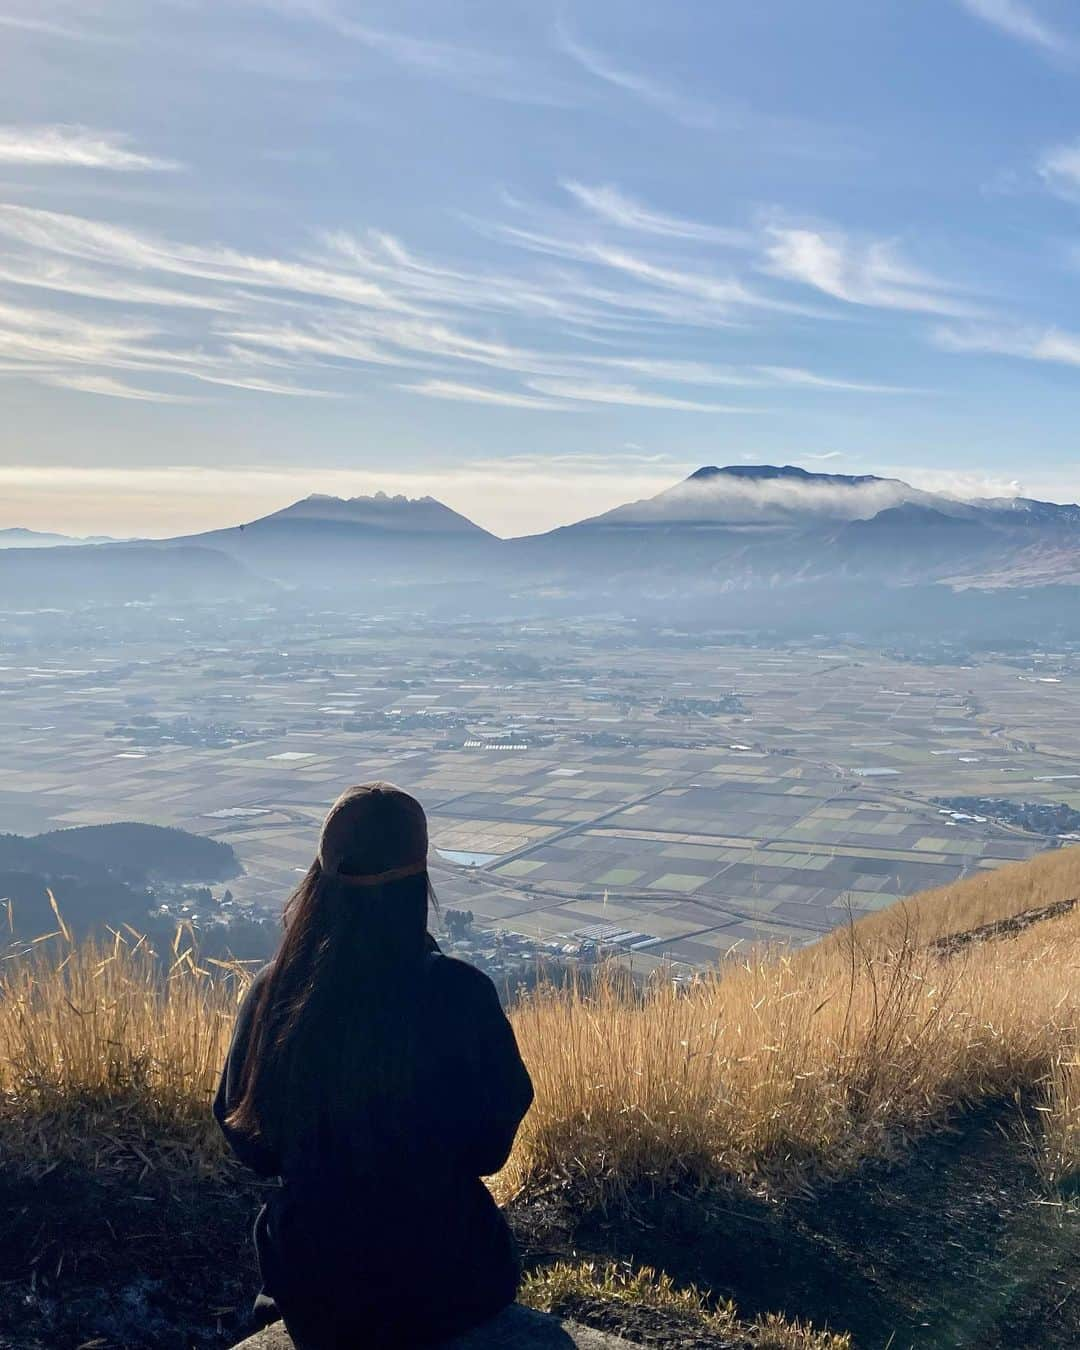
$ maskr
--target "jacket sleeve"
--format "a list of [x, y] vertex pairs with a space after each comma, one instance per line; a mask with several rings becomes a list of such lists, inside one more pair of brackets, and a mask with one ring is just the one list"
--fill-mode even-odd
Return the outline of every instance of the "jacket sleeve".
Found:
[[521, 1058], [512, 1027], [502, 1009], [494, 984], [481, 971], [454, 961], [463, 975], [467, 970], [468, 996], [462, 1000], [458, 1010], [463, 1017], [464, 1081], [460, 1083], [455, 1132], [458, 1155], [469, 1174], [486, 1177], [500, 1170], [509, 1156], [519, 1124], [532, 1103], [534, 1094], [530, 1076]]
[[272, 1177], [280, 1174], [281, 1164], [275, 1150], [263, 1140], [238, 1131], [228, 1124], [227, 1118], [240, 1100], [243, 1068], [247, 1052], [256, 1002], [264, 978], [258, 976], [248, 991], [240, 1007], [230, 1047], [213, 1104], [213, 1113], [231, 1150], [240, 1161], [261, 1176]]

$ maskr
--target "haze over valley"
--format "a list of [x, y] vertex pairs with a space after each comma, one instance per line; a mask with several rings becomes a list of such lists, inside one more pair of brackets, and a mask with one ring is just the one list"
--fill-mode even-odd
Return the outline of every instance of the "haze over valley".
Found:
[[[272, 921], [307, 863], [320, 815], [344, 781], [385, 776], [419, 794], [431, 811], [434, 877], [445, 909], [472, 917], [453, 939], [496, 971], [521, 977], [538, 958], [589, 963], [603, 951], [684, 976], [733, 950], [761, 943], [804, 943], [893, 901], [1070, 842], [1080, 821], [1080, 649], [1074, 601], [1080, 539], [1078, 509], [1025, 500], [968, 502], [917, 491], [899, 481], [747, 466], [704, 470], [654, 497], [550, 534], [502, 541], [432, 499], [308, 497], [262, 520], [185, 539], [4, 551], [0, 574], [9, 576], [0, 639], [0, 713], [12, 772], [0, 796], [5, 830], [20, 836], [133, 820], [180, 829], [234, 849], [238, 875], [153, 888], [141, 904], [146, 923], [170, 916], [195, 923], [212, 949], [263, 957], [272, 947]], [[131, 893], [85, 892], [101, 878], [46, 867], [21, 848], [25, 875], [15, 890], [69, 892], [81, 926], [133, 921]]]
[[708, 466], [653, 496], [542, 534], [501, 539], [431, 497], [373, 496], [344, 499], [316, 493], [261, 518], [181, 538], [92, 545], [65, 539], [66, 550], [18, 547], [20, 535], [0, 553], [0, 581], [12, 596], [63, 607], [76, 589], [81, 601], [213, 600], [226, 595], [267, 599], [277, 594], [362, 595], [367, 603], [405, 605], [444, 616], [571, 615], [609, 612], [780, 633], [969, 633], [983, 637], [1078, 635], [1080, 571], [1080, 507], [1020, 497], [969, 499], [917, 489], [898, 479], [810, 472], [796, 466]]

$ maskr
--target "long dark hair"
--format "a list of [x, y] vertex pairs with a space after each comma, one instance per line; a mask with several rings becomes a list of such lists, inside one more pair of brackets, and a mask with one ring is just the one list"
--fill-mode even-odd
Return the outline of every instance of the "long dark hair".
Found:
[[418, 982], [428, 944], [426, 926], [430, 887], [426, 869], [427, 833], [423, 811], [415, 800], [390, 784], [376, 783], [350, 789], [334, 805], [323, 828], [318, 856], [285, 906], [283, 940], [259, 992], [240, 1081], [241, 1095], [228, 1124], [284, 1153], [293, 1145], [316, 1152], [364, 1142], [375, 1146], [397, 1135], [413, 1082]]

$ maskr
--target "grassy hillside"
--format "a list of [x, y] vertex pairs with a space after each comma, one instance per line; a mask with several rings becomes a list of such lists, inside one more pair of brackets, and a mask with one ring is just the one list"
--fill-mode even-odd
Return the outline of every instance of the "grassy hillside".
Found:
[[[694, 1236], [678, 1250], [659, 1242], [659, 1261], [719, 1293], [716, 1270], [733, 1272], [724, 1290], [748, 1299], [759, 1322], [746, 1329], [746, 1344], [810, 1344], [764, 1338], [765, 1313], [784, 1311], [870, 1331], [904, 1318], [923, 1293], [876, 1289], [873, 1317], [853, 1306], [880, 1274], [867, 1273], [844, 1294], [851, 1321], [817, 1296], [836, 1273], [829, 1254], [848, 1242], [851, 1267], [883, 1232], [901, 1248], [911, 1229], [927, 1251], [939, 1239], [963, 1248], [1001, 1212], [1021, 1216], [1002, 1239], [1009, 1249], [1036, 1241], [1029, 1222], [1065, 1214], [1080, 1168], [1080, 905], [1080, 849], [1054, 853], [913, 899], [802, 951], [735, 958], [685, 991], [658, 980], [643, 992], [616, 971], [587, 990], [542, 990], [515, 1007], [512, 1018], [538, 1094], [507, 1167], [491, 1184], [520, 1221], [530, 1261], [544, 1268], [565, 1247], [630, 1258], [651, 1253], [652, 1205], [682, 1203], [679, 1221]], [[30, 1186], [41, 1214], [31, 1245], [25, 1223], [0, 1234], [0, 1279], [29, 1280], [25, 1252], [32, 1252], [36, 1313], [43, 1339], [12, 1344], [61, 1344], [64, 1328], [114, 1344], [92, 1304], [82, 1313], [73, 1288], [122, 1266], [136, 1286], [151, 1271], [161, 1319], [203, 1317], [200, 1330], [175, 1344], [224, 1344], [206, 1324], [210, 1304], [227, 1302], [226, 1336], [252, 1278], [245, 1230], [259, 1187], [227, 1163], [207, 1110], [246, 975], [239, 968], [200, 962], [181, 932], [165, 986], [145, 944], [118, 936], [109, 948], [73, 943], [63, 931], [0, 972], [0, 1183], [22, 1195]], [[550, 1303], [552, 1282], [579, 1311], [632, 1302], [610, 1272], [587, 1278], [580, 1271], [533, 1285]], [[948, 1191], [961, 1210], [986, 1176], [1003, 1197], [952, 1230], [946, 1220], [918, 1227]], [[1076, 1271], [1075, 1226], [1049, 1244]], [[1040, 1188], [1045, 1214], [1017, 1195], [1029, 1183]], [[592, 1245], [566, 1224], [595, 1217]], [[843, 1231], [821, 1229], [822, 1207], [841, 1215]], [[978, 1120], [989, 1131], [968, 1148], [965, 1122]], [[854, 1230], [874, 1204], [884, 1207], [862, 1238]], [[0, 1311], [0, 1336], [11, 1334], [12, 1307]], [[543, 1216], [564, 1239], [532, 1232]], [[82, 1196], [79, 1216], [70, 1213], [72, 1185]], [[759, 1232], [764, 1243], [739, 1275]], [[922, 1212], [905, 1212], [919, 1187]], [[773, 1273], [755, 1284], [753, 1262]], [[106, 1219], [115, 1244], [100, 1237]], [[127, 1246], [123, 1225], [140, 1240]]]
[[589, 1197], [604, 1204], [638, 1184], [713, 1183], [732, 1178], [777, 1191], [846, 1171], [868, 1156], [883, 1155], [964, 1108], [1020, 1093], [1037, 1107], [1041, 1123], [1041, 1163], [1049, 1178], [1064, 1177], [1080, 1164], [1080, 906], [1005, 937], [954, 946], [940, 940], [1080, 896], [1080, 849], [1049, 855], [907, 901], [792, 955], [761, 954], [703, 975], [688, 993], [658, 982], [640, 1000], [616, 977], [599, 986], [589, 1000], [543, 995], [520, 1007], [514, 1024], [537, 1083], [537, 1102], [500, 1184], [506, 1194], [534, 1187], [553, 1175], [570, 1173]]

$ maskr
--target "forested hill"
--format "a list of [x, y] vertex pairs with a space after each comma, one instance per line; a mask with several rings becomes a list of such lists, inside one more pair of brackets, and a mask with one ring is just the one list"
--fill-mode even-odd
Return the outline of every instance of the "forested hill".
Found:
[[[130, 881], [162, 880], [180, 882], [216, 882], [228, 880], [238, 875], [241, 869], [233, 849], [227, 844], [182, 830], [134, 822], [121, 822], [107, 825], [78, 827], [49, 832], [18, 843], [45, 850], [43, 855], [60, 862], [66, 859], [91, 867], [98, 865]], [[4, 857], [4, 845], [16, 836], [0, 836], [0, 866]]]
[[127, 924], [151, 935], [169, 937], [172, 925], [150, 920], [149, 912], [160, 902], [160, 890], [229, 880], [242, 870], [231, 846], [177, 829], [129, 822], [54, 831], [33, 837], [0, 833], [0, 901], [10, 905], [6, 926], [10, 937], [27, 941], [57, 926], [49, 895], [51, 891], [67, 925], [78, 937]]

